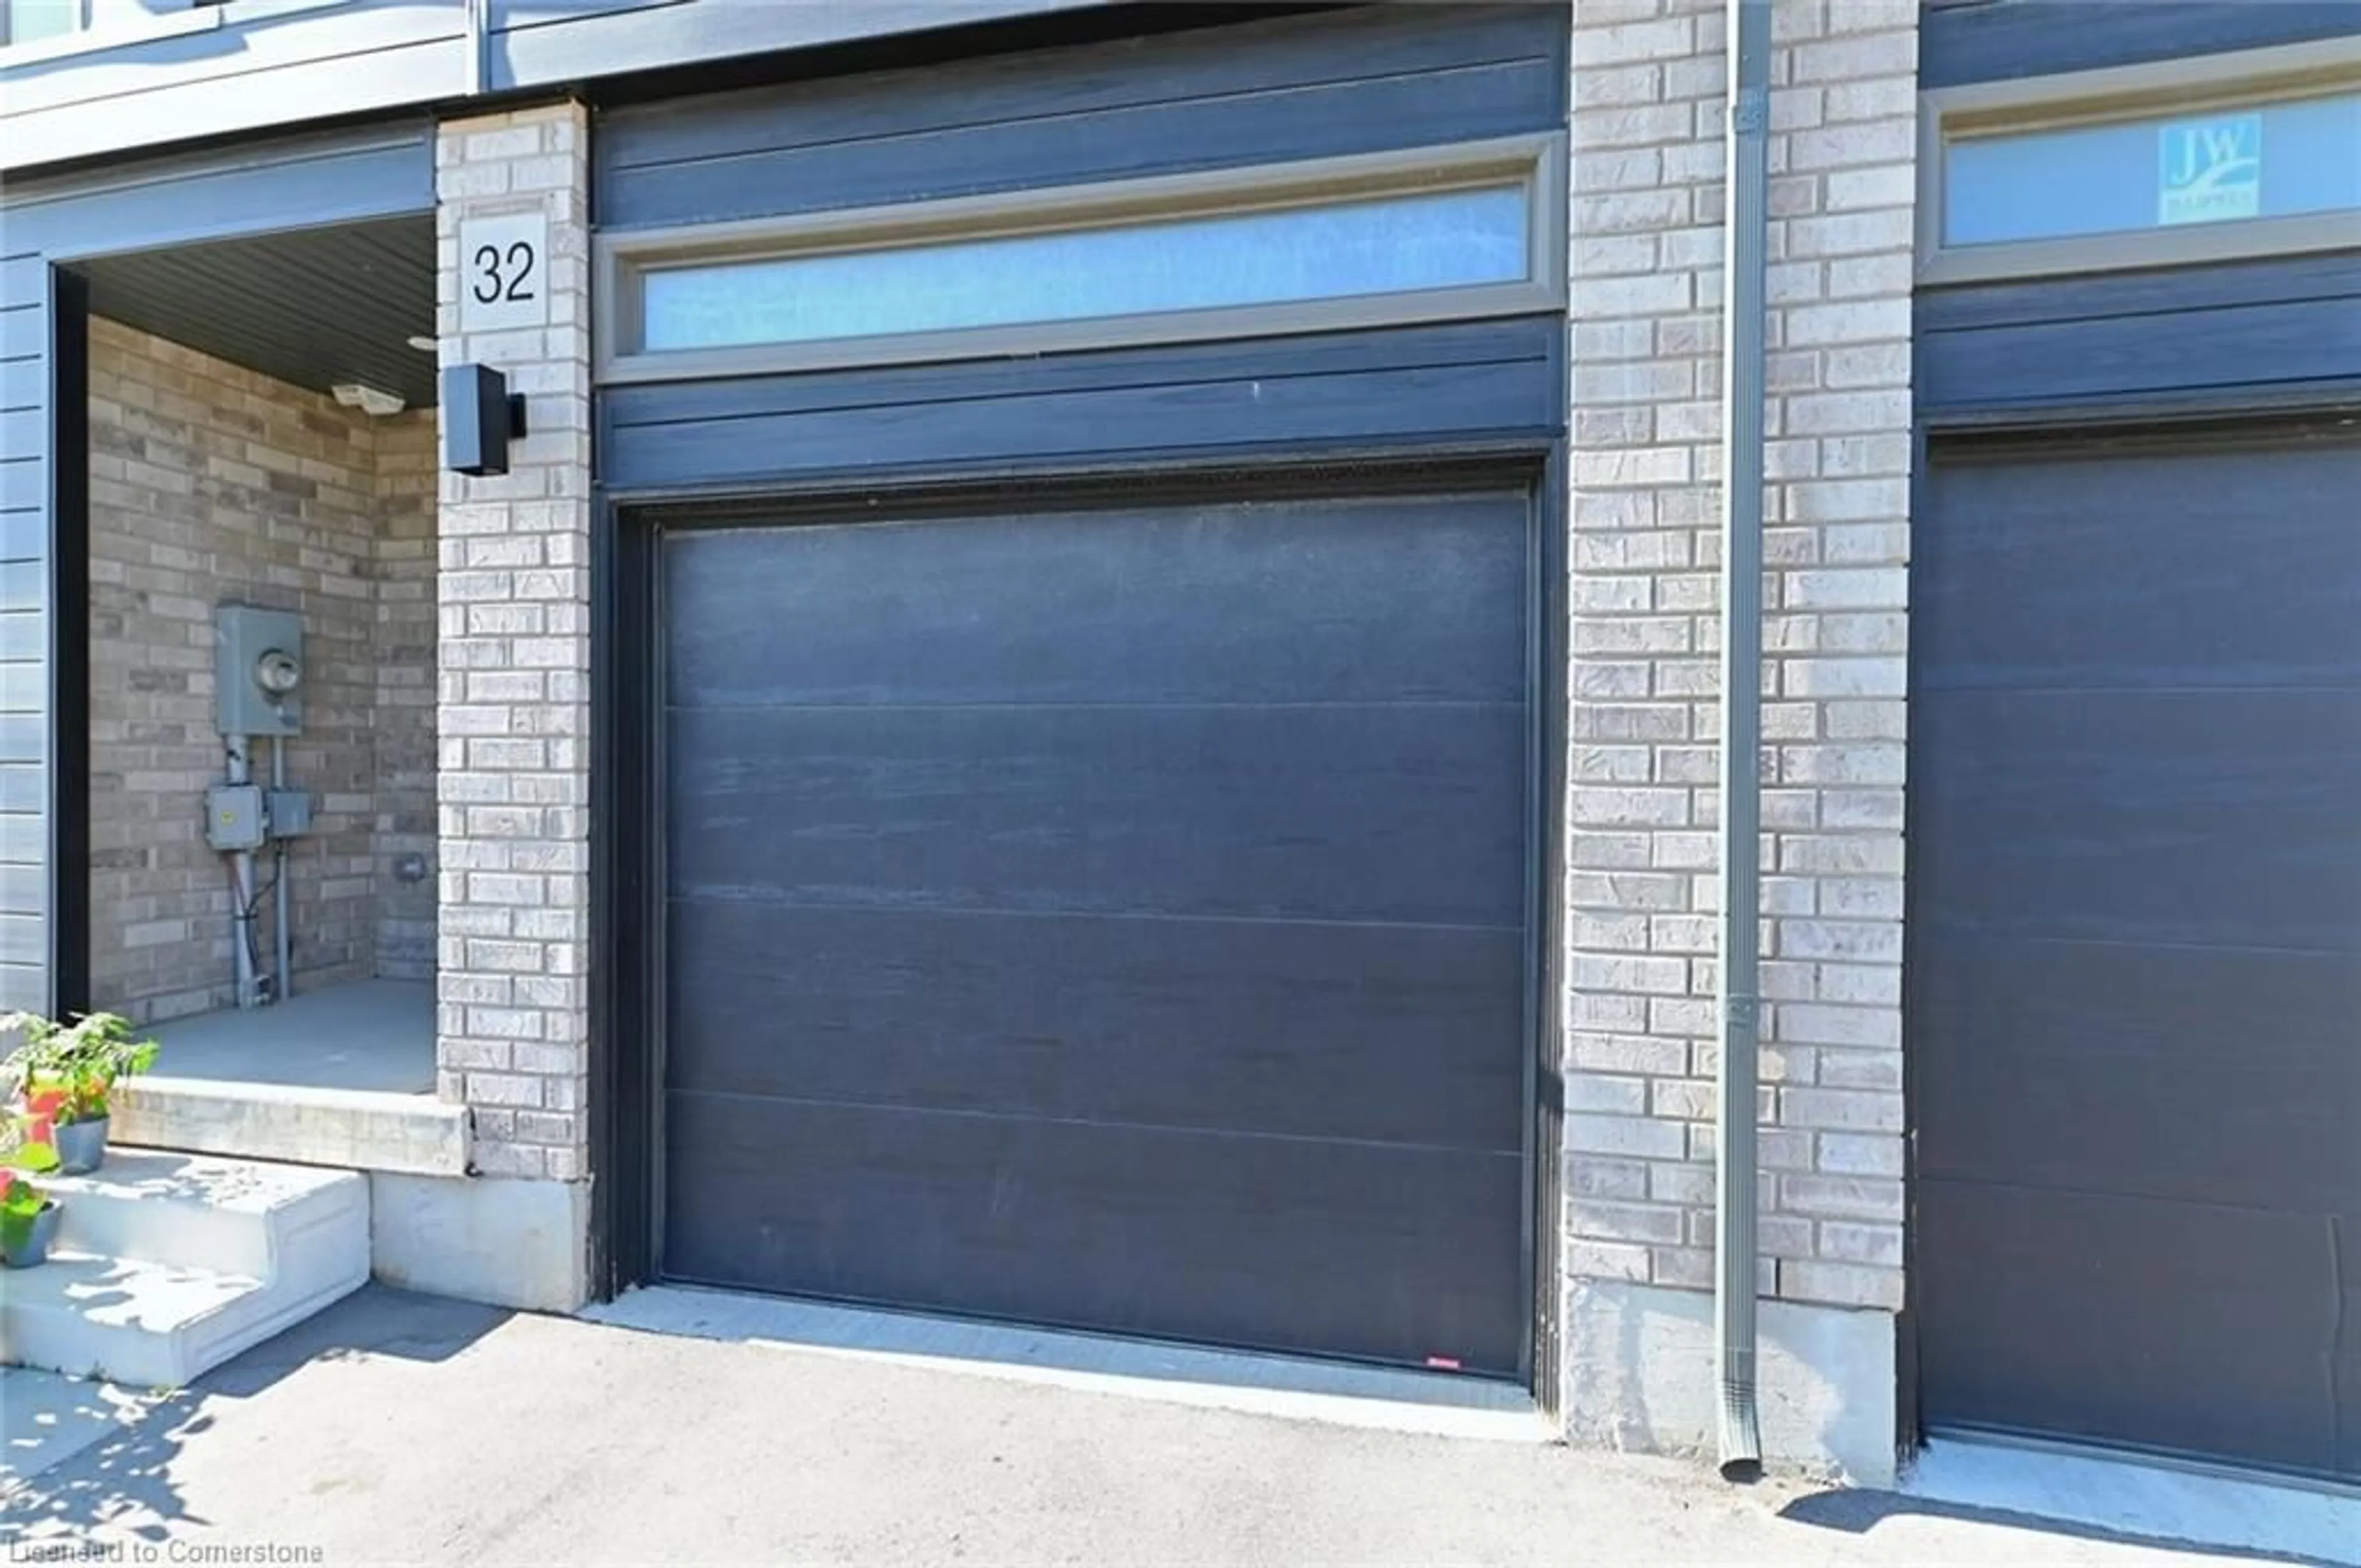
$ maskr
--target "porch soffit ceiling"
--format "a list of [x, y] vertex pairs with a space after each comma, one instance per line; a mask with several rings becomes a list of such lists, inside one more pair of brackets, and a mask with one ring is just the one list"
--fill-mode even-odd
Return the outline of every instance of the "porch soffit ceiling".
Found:
[[423, 214], [127, 254], [80, 263], [75, 269], [88, 280], [91, 313], [324, 394], [338, 383], [357, 382], [395, 393], [414, 408], [436, 402], [436, 356], [408, 346], [408, 337], [435, 333], [434, 228], [432, 214]]

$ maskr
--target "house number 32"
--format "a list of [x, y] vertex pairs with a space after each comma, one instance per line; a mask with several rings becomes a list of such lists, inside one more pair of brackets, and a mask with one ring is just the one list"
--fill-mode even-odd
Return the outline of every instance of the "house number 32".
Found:
[[458, 236], [457, 296], [460, 331], [468, 333], [531, 329], [546, 325], [552, 310], [553, 267], [548, 217], [543, 213], [499, 214], [463, 220]]
[[472, 255], [476, 274], [472, 286], [474, 299], [483, 305], [504, 302], [521, 302], [533, 301], [537, 296], [530, 284], [537, 258], [533, 246], [527, 241], [515, 241], [503, 247], [493, 244], [479, 245]]

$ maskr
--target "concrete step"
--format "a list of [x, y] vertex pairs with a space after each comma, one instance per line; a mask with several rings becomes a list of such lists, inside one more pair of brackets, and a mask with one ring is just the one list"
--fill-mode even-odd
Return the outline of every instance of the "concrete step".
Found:
[[55, 1179], [51, 1188], [61, 1206], [58, 1243], [46, 1264], [27, 1269], [0, 1269], [0, 1363], [110, 1380], [140, 1388], [175, 1388], [358, 1288], [370, 1276], [368, 1180], [359, 1174], [190, 1156], [120, 1150], [90, 1176]]
[[468, 1173], [467, 1108], [425, 1095], [149, 1075], [117, 1084], [111, 1107], [112, 1137], [115, 1146], [180, 1150], [363, 1170], [450, 1176]]
[[368, 1236], [368, 1178], [357, 1172], [136, 1148], [111, 1148], [102, 1168], [88, 1175], [46, 1179], [43, 1183], [60, 1202], [58, 1245], [66, 1252], [174, 1265], [262, 1279], [273, 1277], [280, 1255], [304, 1253], [316, 1245], [335, 1249], [338, 1234]]

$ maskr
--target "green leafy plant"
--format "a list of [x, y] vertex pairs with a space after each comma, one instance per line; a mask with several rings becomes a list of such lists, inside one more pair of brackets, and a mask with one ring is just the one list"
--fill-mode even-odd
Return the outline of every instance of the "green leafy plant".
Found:
[[148, 1070], [160, 1048], [155, 1040], [138, 1038], [127, 1019], [106, 1012], [83, 1014], [69, 1024], [22, 1012], [0, 1016], [0, 1034], [21, 1030], [24, 1043], [7, 1059], [7, 1075], [27, 1111], [64, 1125], [105, 1118], [113, 1088], [117, 1080]]
[[49, 1120], [22, 1112], [12, 1112], [0, 1125], [0, 1250], [14, 1255], [29, 1244], [35, 1224], [50, 1201], [46, 1190], [25, 1177], [56, 1168], [60, 1157], [49, 1140]]

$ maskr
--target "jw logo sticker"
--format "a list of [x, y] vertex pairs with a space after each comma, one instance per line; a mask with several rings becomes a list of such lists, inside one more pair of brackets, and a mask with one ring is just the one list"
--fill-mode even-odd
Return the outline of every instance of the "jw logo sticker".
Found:
[[2259, 114], [2244, 114], [2167, 124], [2159, 131], [2160, 172], [2158, 224], [2168, 225], [2253, 218], [2260, 215], [2262, 123]]

